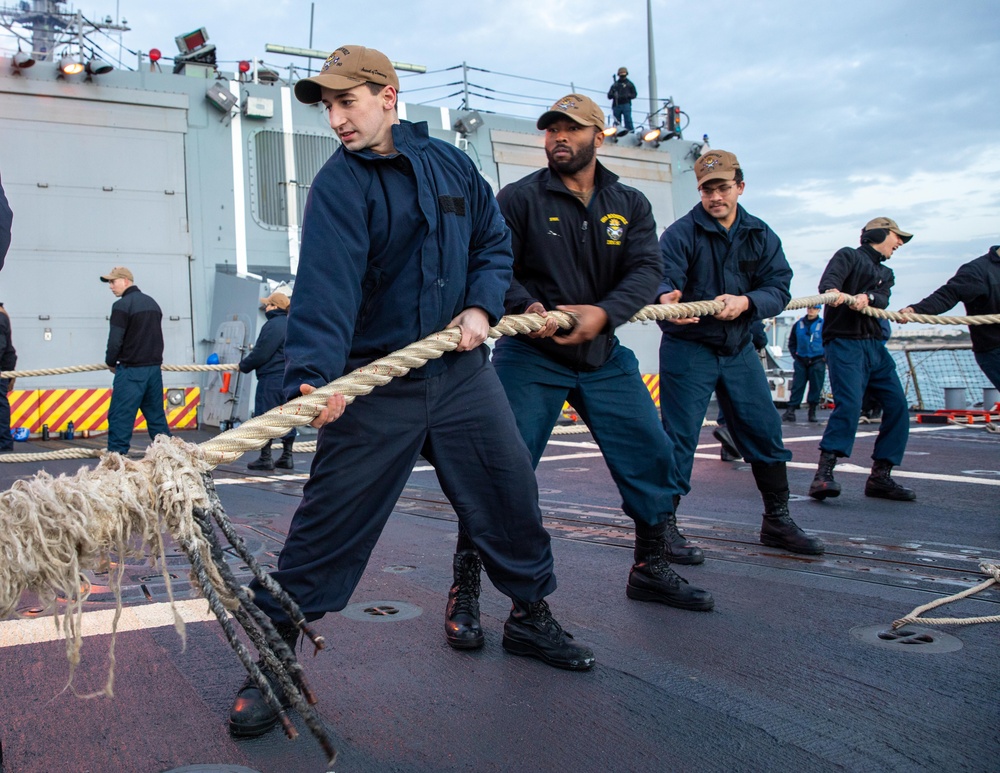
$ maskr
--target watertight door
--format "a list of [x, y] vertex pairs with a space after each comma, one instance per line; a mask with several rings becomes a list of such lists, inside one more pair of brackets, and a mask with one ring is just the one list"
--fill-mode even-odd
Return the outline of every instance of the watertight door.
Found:
[[[241, 421], [247, 417], [239, 415], [238, 407], [241, 403], [242, 391], [249, 386], [250, 381], [249, 377], [236, 371], [208, 373], [202, 401], [202, 424], [219, 427], [225, 427], [233, 421]], [[235, 316], [221, 323], [217, 330], [214, 351], [218, 356], [220, 364], [238, 363], [248, 350], [248, 330], [245, 321]]]

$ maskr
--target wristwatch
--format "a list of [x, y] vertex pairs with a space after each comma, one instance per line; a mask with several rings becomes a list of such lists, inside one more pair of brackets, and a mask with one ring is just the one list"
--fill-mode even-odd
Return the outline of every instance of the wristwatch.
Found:
[[875, 298], [876, 297], [870, 292], [866, 294], [869, 302], [870, 304], [874, 302]]

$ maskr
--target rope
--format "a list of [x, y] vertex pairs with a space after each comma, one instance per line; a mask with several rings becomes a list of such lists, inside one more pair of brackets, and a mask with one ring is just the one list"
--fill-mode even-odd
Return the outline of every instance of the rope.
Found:
[[908, 624], [919, 622], [934, 625], [959, 625], [1000, 622], [1000, 615], [981, 617], [957, 618], [920, 618], [921, 614], [942, 605], [965, 598], [980, 592], [995, 584], [1000, 584], [1000, 564], [983, 561], [979, 566], [980, 572], [992, 576], [982, 583], [951, 596], [933, 601], [916, 608], [908, 615], [893, 622], [892, 629], [896, 630]]
[[[102, 362], [94, 364], [19, 371], [0, 371], [0, 378], [21, 378], [78, 373], [105, 370], [109, 370], [108, 366]], [[162, 364], [161, 370], [169, 372], [200, 372], [233, 371], [238, 370], [238, 364], [232, 364], [201, 365], [197, 364], [178, 365]]]

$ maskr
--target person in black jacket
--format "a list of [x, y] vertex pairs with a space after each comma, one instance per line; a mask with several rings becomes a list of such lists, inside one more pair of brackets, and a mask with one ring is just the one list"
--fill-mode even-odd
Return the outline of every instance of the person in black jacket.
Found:
[[[13, 442], [10, 430], [10, 407], [8, 395], [14, 388], [15, 378], [1, 378], [0, 383], [0, 452], [13, 451]], [[7, 371], [16, 369], [17, 357], [12, 340], [9, 316], [2, 303], [0, 303], [0, 370]]]
[[[544, 131], [549, 166], [501, 189], [497, 200], [512, 237], [514, 275], [504, 303], [508, 313], [546, 313], [554, 308], [574, 314], [575, 326], [561, 332], [552, 318], [537, 332], [497, 341], [492, 361], [536, 468], [565, 401], [569, 400], [591, 430], [622, 496], [624, 512], [635, 521], [635, 559], [625, 591], [630, 598], [695, 610], [711, 610], [714, 602], [709, 592], [691, 586], [671, 569], [668, 562], [696, 564], [705, 560], [702, 551], [688, 542], [677, 530], [674, 498], [679, 496], [673, 446], [658, 422], [655, 405], [640, 375], [636, 355], [617, 340], [614, 331], [642, 307], [658, 286], [660, 270], [651, 205], [642, 193], [619, 182], [617, 177], [597, 161], [595, 152], [603, 143], [604, 114], [591, 98], [569, 93], [538, 119], [537, 128]], [[462, 648], [483, 640], [478, 617], [478, 559], [470, 539], [460, 530], [446, 621], [446, 635], [451, 646]]]
[[[635, 86], [628, 78], [628, 70], [624, 67], [620, 67], [617, 72], [617, 78], [613, 83], [608, 93], [608, 99], [612, 100], [612, 110], [616, 125], [624, 125], [624, 129], [621, 134], [626, 134], [634, 130], [631, 108], [631, 101], [637, 97], [637, 91]], [[602, 112], [602, 130], [604, 125]]]
[[[986, 254], [961, 266], [953, 277], [944, 285], [918, 303], [901, 309], [901, 313], [943, 314], [959, 302], [963, 302], [968, 316], [1000, 314], [1000, 247], [992, 246]], [[974, 355], [983, 372], [996, 388], [1000, 390], [1000, 324], [969, 325]]]
[[[290, 301], [287, 295], [276, 292], [261, 300], [267, 320], [262, 327], [252, 351], [240, 361], [238, 368], [243, 374], [256, 370], [257, 384], [255, 395], [254, 415], [259, 416], [271, 409], [284, 403], [283, 384], [285, 365], [284, 347]], [[292, 450], [297, 431], [294, 427], [282, 438], [282, 455], [276, 462], [272, 460], [270, 440], [261, 449], [260, 457], [246, 466], [251, 470], [271, 471], [276, 468], [292, 470], [294, 466]]]
[[2, 268], [12, 239], [12, 232], [13, 214], [2, 186], [2, 182], [0, 182], [0, 268]]
[[916, 497], [915, 492], [898, 484], [891, 476], [892, 469], [902, 461], [908, 437], [908, 406], [893, 360], [884, 344], [883, 330], [879, 319], [857, 312], [866, 307], [887, 309], [894, 280], [893, 271], [884, 264], [898, 248], [912, 239], [912, 234], [902, 231], [894, 220], [878, 216], [862, 228], [860, 248], [843, 247], [831, 258], [819, 283], [820, 293], [842, 293], [837, 300], [827, 306], [823, 332], [823, 343], [835, 405], [820, 442], [820, 461], [809, 491], [810, 496], [818, 500], [840, 496], [841, 485], [833, 479], [833, 470], [839, 458], [851, 457], [864, 394], [869, 388], [882, 405], [883, 416], [873, 453], [873, 466], [865, 487], [865, 496], [912, 502]]
[[108, 415], [108, 450], [122, 454], [128, 454], [137, 411], [142, 411], [151, 440], [160, 434], [171, 435], [164, 411], [162, 376], [161, 371], [164, 344], [161, 326], [162, 312], [155, 300], [143, 293], [134, 285], [132, 272], [127, 267], [115, 267], [107, 274], [100, 277], [119, 300], [113, 303], [105, 362], [114, 375], [113, 389]]

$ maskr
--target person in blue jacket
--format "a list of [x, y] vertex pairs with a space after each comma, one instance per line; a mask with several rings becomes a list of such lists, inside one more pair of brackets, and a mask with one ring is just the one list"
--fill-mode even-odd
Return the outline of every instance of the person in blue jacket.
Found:
[[662, 424], [674, 441], [683, 491], [688, 492], [700, 432], [713, 389], [742, 455], [749, 462], [765, 506], [759, 540], [763, 544], [805, 554], [820, 554], [824, 549], [820, 540], [805, 533], [791, 518], [788, 507], [790, 493], [786, 465], [791, 458], [782, 441], [780, 417], [773, 404], [767, 379], [751, 340], [752, 322], [779, 314], [789, 302], [791, 273], [779, 239], [763, 221], [749, 214], [737, 203], [745, 188], [743, 172], [734, 153], [713, 149], [694, 162], [701, 202], [664, 231], [660, 238], [664, 272], [658, 298], [662, 304], [707, 300], [722, 302], [723, 310], [712, 316], [663, 321], [659, 363]]
[[[501, 639], [504, 650], [573, 671], [592, 668], [594, 653], [571, 638], [554, 618], [544, 598], [556, 588], [550, 539], [542, 523], [532, 462], [484, 344], [491, 325], [502, 316], [512, 265], [510, 238], [491, 189], [468, 156], [452, 144], [429, 138], [427, 126], [399, 120], [397, 112], [398, 77], [388, 57], [373, 49], [350, 45], [335, 49], [317, 75], [295, 83], [295, 98], [306, 104], [322, 103], [341, 145], [313, 180], [305, 209], [294, 311], [289, 317], [285, 347], [285, 398], [306, 394], [348, 372], [447, 327], [459, 331], [457, 348], [357, 399], [346, 413], [344, 396], [331, 396], [313, 424], [320, 428], [315, 459], [273, 578], [294, 598], [309, 621], [346, 606], [419, 455], [431, 462], [462, 526], [477, 549], [491, 582], [514, 602]], [[278, 718], [249, 681], [240, 689], [230, 715], [230, 731], [237, 736], [260, 735], [274, 725]], [[280, 636], [294, 646], [298, 632], [274, 598], [257, 582], [251, 584], [257, 605], [274, 620]]]
[[0, 269], [2, 269], [12, 238], [13, 213], [7, 199], [0, 180]]
[[788, 349], [793, 358], [794, 372], [791, 393], [786, 410], [782, 416], [783, 421], [796, 422], [795, 412], [800, 406], [808, 383], [808, 422], [818, 422], [816, 411], [821, 400], [825, 380], [826, 368], [822, 337], [823, 319], [819, 314], [821, 306], [816, 305], [808, 308], [805, 316], [799, 319], [792, 327], [788, 341]]
[[[275, 292], [260, 300], [267, 320], [262, 327], [252, 351], [243, 358], [238, 366], [241, 373], [256, 371], [257, 381], [255, 396], [254, 415], [259, 416], [284, 403], [283, 384], [285, 365], [284, 349], [290, 299], [285, 293]], [[278, 461], [273, 460], [270, 439], [262, 448], [258, 459], [247, 464], [248, 469], [258, 471], [271, 471], [276, 468], [294, 470], [293, 447], [298, 431], [293, 427], [282, 439], [282, 453]]]

